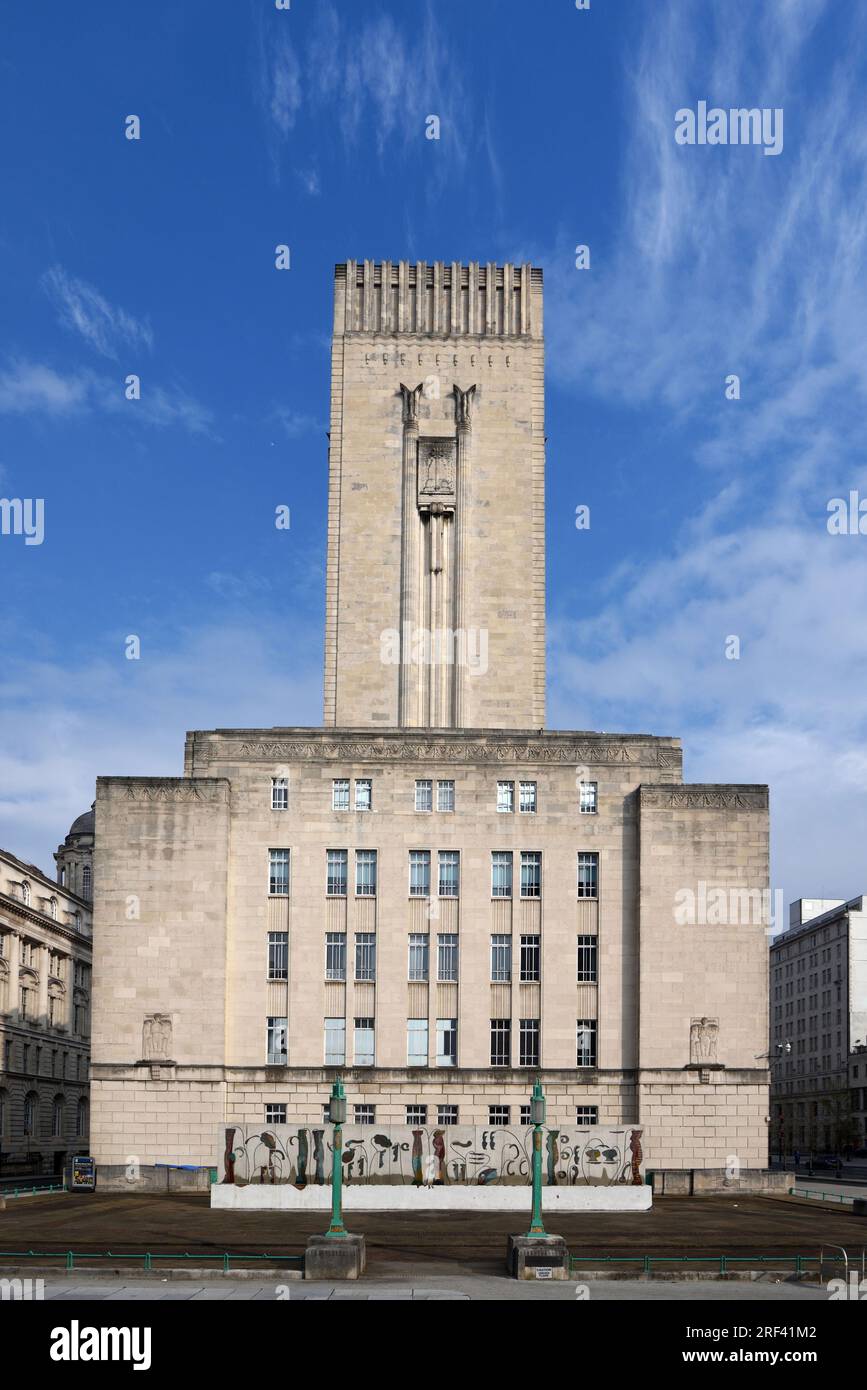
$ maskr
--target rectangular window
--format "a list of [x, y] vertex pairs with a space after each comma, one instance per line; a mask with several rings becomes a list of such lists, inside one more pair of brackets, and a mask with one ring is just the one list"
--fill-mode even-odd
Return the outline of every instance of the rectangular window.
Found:
[[344, 849], [331, 849], [326, 851], [327, 859], [327, 878], [326, 891], [328, 896], [346, 896], [347, 892], [348, 868], [348, 851]]
[[288, 849], [269, 849], [269, 895], [288, 895], [289, 889], [289, 863], [290, 853]]
[[451, 1104], [446, 1104], [437, 1106], [437, 1125], [442, 1126], [457, 1125], [459, 1121], [458, 1118], [458, 1106]]
[[490, 1027], [490, 1058], [492, 1066], [511, 1066], [511, 1019], [492, 1019]]
[[511, 952], [511, 937], [507, 935], [491, 935], [491, 982], [510, 982], [512, 969]]
[[455, 808], [455, 785], [454, 780], [448, 779], [443, 780], [439, 780], [437, 784], [437, 810], [440, 812], [453, 812]]
[[597, 1065], [597, 1024], [595, 1020], [579, 1020], [577, 1024], [577, 1060], [576, 1065], [580, 1067], [592, 1067]]
[[265, 1103], [265, 1123], [269, 1125], [285, 1124], [287, 1107], [282, 1103]]
[[428, 1019], [407, 1019], [407, 1066], [426, 1067], [428, 1063]]
[[376, 939], [374, 933], [355, 933], [355, 981], [375, 981], [376, 953]]
[[408, 981], [425, 982], [429, 980], [429, 938], [427, 934], [413, 933], [409, 937]]
[[327, 932], [326, 937], [326, 980], [345, 981], [346, 977], [346, 934], [342, 932]]
[[520, 942], [520, 982], [532, 982], [540, 980], [540, 935], [522, 935]]
[[[354, 1019], [354, 1061], [356, 1066], [374, 1066], [374, 1019], [370, 1017], [364, 1017]], [[364, 1121], [355, 1121], [359, 1123], [364, 1123]]]
[[423, 1104], [406, 1105], [406, 1122], [407, 1126], [427, 1125], [427, 1106]]
[[497, 813], [506, 813], [514, 811], [514, 783], [510, 781], [497, 781]]
[[598, 1106], [580, 1106], [576, 1108], [576, 1125], [584, 1127], [589, 1126], [594, 1126], [598, 1124]]
[[529, 1126], [531, 1123], [531, 1108], [529, 1104], [521, 1104], [520, 1109], [519, 1122], [521, 1126]]
[[522, 813], [535, 813], [537, 808], [537, 784], [533, 781], [521, 781], [519, 784], [519, 811]]
[[459, 851], [439, 851], [439, 896], [444, 897], [457, 897], [459, 893]]
[[268, 932], [268, 980], [286, 980], [288, 976], [288, 932]]
[[356, 812], [364, 812], [372, 810], [372, 780], [367, 778], [357, 779], [355, 783], [355, 808]]
[[267, 1059], [269, 1065], [285, 1065], [287, 1060], [287, 1018], [273, 1016], [267, 1018]]
[[453, 1018], [438, 1018], [436, 1022], [437, 1034], [437, 1065], [442, 1067], [457, 1066], [457, 1020]]
[[432, 791], [433, 785], [431, 780], [427, 779], [417, 779], [415, 783], [415, 810], [418, 812], [428, 812], [432, 811]]
[[288, 779], [284, 777], [271, 779], [271, 808], [275, 810], [284, 810], [288, 809]]
[[356, 1104], [353, 1111], [354, 1117], [354, 1123], [358, 1125], [371, 1125], [375, 1123], [375, 1106], [372, 1104]]
[[512, 892], [513, 856], [511, 851], [492, 852], [492, 898], [511, 898]]
[[531, 852], [523, 851], [521, 855], [521, 898], [539, 898], [541, 894], [541, 852]]
[[494, 1127], [500, 1127], [509, 1125], [510, 1121], [510, 1107], [507, 1105], [489, 1105], [489, 1126]]
[[348, 811], [350, 808], [350, 783], [349, 779], [334, 779], [332, 785], [332, 809], [336, 811]]
[[581, 782], [579, 785], [579, 811], [583, 814], [597, 814], [597, 782]]
[[577, 861], [578, 865], [577, 894], [578, 898], [593, 899], [598, 898], [598, 853], [579, 852]]
[[540, 1021], [536, 1019], [521, 1019], [519, 1023], [519, 1066], [537, 1067], [540, 1065]]
[[582, 935], [577, 938], [577, 982], [597, 982], [597, 938], [592, 935]]
[[438, 982], [458, 982], [458, 955], [459, 951], [457, 934], [451, 933], [438, 934], [437, 943], [438, 947], [437, 974]]
[[430, 864], [431, 856], [430, 851], [424, 850], [409, 851], [409, 896], [424, 897], [430, 896]]
[[376, 896], [377, 861], [377, 850], [356, 850], [356, 896]]
[[325, 1066], [344, 1066], [346, 1059], [346, 1020], [342, 1017], [325, 1019]]

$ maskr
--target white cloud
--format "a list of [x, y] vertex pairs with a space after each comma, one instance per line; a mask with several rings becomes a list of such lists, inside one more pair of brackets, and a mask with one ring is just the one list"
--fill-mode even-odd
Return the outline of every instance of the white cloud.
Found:
[[141, 400], [126, 400], [122, 377], [115, 380], [87, 369], [71, 371], [64, 374], [45, 364], [23, 360], [11, 362], [0, 372], [0, 414], [20, 414], [68, 418], [95, 412], [123, 415], [125, 423], [163, 428], [179, 426], [192, 434], [216, 438], [212, 413], [179, 386], [167, 388], [143, 378]]
[[93, 348], [102, 355], [117, 360], [120, 348], [151, 349], [153, 342], [153, 334], [149, 324], [136, 318], [120, 307], [111, 305], [95, 287], [80, 279], [70, 276], [61, 265], [55, 265], [42, 275], [42, 286], [57, 310], [59, 320], [64, 327], [78, 333]]

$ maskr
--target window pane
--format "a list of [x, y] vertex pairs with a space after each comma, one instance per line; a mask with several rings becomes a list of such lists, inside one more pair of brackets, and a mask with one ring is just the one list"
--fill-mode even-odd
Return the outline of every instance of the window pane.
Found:
[[[457, 1061], [457, 1019], [437, 1019], [436, 1023], [437, 1033], [437, 1066], [455, 1066]], [[457, 1107], [450, 1107], [454, 1110], [455, 1116], [453, 1123], [457, 1123]]]
[[519, 788], [519, 806], [520, 812], [527, 813], [534, 813], [536, 810], [536, 782], [522, 781]]
[[578, 873], [577, 894], [579, 898], [588, 898], [595, 899], [598, 895], [598, 854], [580, 852], [578, 856]]
[[344, 932], [328, 932], [326, 936], [326, 979], [331, 980], [344, 981], [346, 977], [346, 937]]
[[511, 982], [511, 937], [507, 935], [491, 935], [491, 981], [496, 982]]
[[511, 1019], [493, 1019], [491, 1023], [491, 1066], [509, 1066], [511, 1062]]
[[357, 850], [356, 855], [356, 894], [360, 896], [374, 896], [376, 892], [377, 851], [373, 850]]
[[410, 934], [409, 943], [408, 980], [413, 981], [427, 981], [429, 977], [429, 939], [427, 934]]
[[597, 782], [581, 782], [579, 789], [579, 809], [581, 813], [590, 814], [596, 813], [597, 809]]
[[410, 851], [409, 856], [410, 878], [410, 896], [428, 896], [430, 891], [430, 851]]
[[438, 980], [446, 982], [456, 982], [458, 978], [458, 935], [449, 933], [438, 935]]
[[370, 1018], [356, 1018], [354, 1033], [354, 1059], [356, 1065], [374, 1065], [374, 1020]]
[[408, 1019], [407, 1024], [407, 1066], [428, 1066], [428, 1019]]
[[497, 786], [497, 812], [511, 812], [514, 808], [514, 783], [510, 781], [498, 781]]
[[541, 852], [521, 852], [521, 897], [539, 897], [541, 892]]
[[289, 890], [289, 849], [270, 849], [269, 854], [269, 894], [274, 895], [287, 895]]
[[449, 1104], [444, 1104], [437, 1107], [437, 1123], [439, 1126], [458, 1125], [458, 1109], [457, 1105]]
[[332, 807], [334, 810], [349, 811], [349, 806], [350, 784], [349, 779], [334, 779], [333, 784]]
[[270, 932], [268, 936], [268, 978], [272, 980], [285, 980], [288, 976], [288, 934], [284, 932]]
[[589, 935], [578, 936], [577, 981], [582, 982], [595, 982], [597, 978], [597, 940], [595, 936]]
[[267, 1060], [269, 1064], [285, 1065], [287, 1056], [286, 1047], [287, 1019], [283, 1017], [269, 1017], [267, 1021]]
[[526, 982], [538, 981], [540, 977], [540, 939], [538, 935], [526, 935], [521, 937], [521, 949], [520, 980]]
[[539, 1067], [539, 1020], [531, 1019], [521, 1019], [519, 1027], [519, 1066]]
[[372, 809], [372, 783], [371, 779], [357, 779], [355, 785], [355, 811], [368, 811]]
[[596, 1066], [596, 1036], [597, 1026], [595, 1020], [579, 1020], [577, 1026], [577, 1066]]
[[511, 852], [492, 852], [492, 897], [510, 898], [512, 894], [512, 873], [513, 857]]
[[437, 808], [439, 812], [450, 812], [454, 811], [455, 801], [455, 784], [453, 780], [442, 780], [437, 783], [438, 804]]
[[579, 1126], [595, 1126], [598, 1122], [598, 1106], [580, 1106], [576, 1108], [576, 1124]]
[[344, 1018], [325, 1018], [325, 1065], [345, 1065], [346, 1055], [345, 1049], [346, 1035], [346, 1023]]
[[432, 781], [425, 779], [416, 780], [415, 787], [415, 807], [416, 811], [427, 812], [432, 810]]
[[272, 809], [282, 810], [288, 808], [288, 779], [284, 778], [273, 778], [271, 784], [272, 791], [271, 800]]
[[457, 897], [459, 893], [459, 851], [439, 851], [439, 895], [445, 897]]
[[510, 1123], [510, 1107], [506, 1105], [491, 1105], [489, 1108], [489, 1124], [491, 1127], [506, 1126]]
[[375, 971], [376, 949], [374, 933], [357, 933], [355, 937], [355, 979], [361, 981], [375, 981]]
[[345, 896], [347, 891], [348, 850], [327, 850], [327, 894], [334, 896]]

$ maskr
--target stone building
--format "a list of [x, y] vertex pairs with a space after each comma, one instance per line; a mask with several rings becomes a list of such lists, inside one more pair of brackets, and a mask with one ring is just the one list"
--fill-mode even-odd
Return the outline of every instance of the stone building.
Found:
[[97, 960], [93, 1042], [93, 1149], [106, 1177], [128, 1163], [213, 1163], [219, 1126], [321, 1122], [334, 1075], [343, 1075], [354, 1123], [521, 1124], [536, 1075], [544, 1081], [552, 1124], [642, 1126], [648, 1168], [685, 1171], [765, 1166], [767, 1142], [767, 988], [768, 801], [765, 786], [684, 785], [677, 738], [544, 730], [544, 390], [542, 272], [530, 266], [366, 262], [336, 267], [332, 364], [324, 727], [218, 730], [188, 733], [183, 777], [100, 777], [96, 788]]
[[[66, 1157], [89, 1150], [88, 1088], [92, 938], [91, 902], [62, 883], [60, 871], [56, 884], [37, 868], [0, 849], [0, 1176], [62, 1172]], [[92, 844], [93, 811], [77, 818], [66, 841], [78, 866], [78, 886], [92, 873], [87, 840]]]

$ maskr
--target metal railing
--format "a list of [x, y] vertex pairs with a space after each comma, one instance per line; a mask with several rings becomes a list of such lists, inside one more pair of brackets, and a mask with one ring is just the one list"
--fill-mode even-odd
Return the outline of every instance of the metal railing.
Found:
[[771, 1266], [783, 1270], [791, 1267], [795, 1274], [807, 1273], [809, 1264], [817, 1265], [821, 1274], [823, 1263], [844, 1262], [844, 1268], [848, 1271], [848, 1258], [844, 1249], [842, 1255], [824, 1256], [824, 1250], [832, 1247], [821, 1247], [819, 1256], [798, 1255], [735, 1256], [726, 1254], [715, 1255], [663, 1257], [649, 1254], [619, 1257], [588, 1254], [569, 1257], [570, 1270], [612, 1265], [639, 1266], [640, 1272], [650, 1274], [654, 1267], [675, 1266], [710, 1265], [721, 1275], [736, 1272], [730, 1267], [738, 1265], [761, 1269]]
[[817, 1191], [806, 1189], [799, 1190], [793, 1187], [789, 1189], [789, 1195], [799, 1197], [836, 1201], [842, 1204], [847, 1203], [854, 1203], [855, 1198], [851, 1195], [826, 1192], [821, 1190]]
[[4, 1198], [17, 1197], [65, 1190], [65, 1184], [61, 1181], [56, 1183], [50, 1182], [43, 1184], [17, 1185], [11, 1189], [0, 1186], [0, 1197]]
[[272, 1263], [303, 1264], [304, 1255], [280, 1255], [224, 1252], [220, 1254], [205, 1254], [194, 1252], [161, 1253], [148, 1251], [116, 1253], [109, 1251], [100, 1252], [48, 1251], [10, 1251], [0, 1250], [0, 1260], [13, 1259], [53, 1259], [64, 1260], [66, 1271], [75, 1269], [75, 1261], [101, 1260], [122, 1261], [142, 1260], [144, 1270], [153, 1270], [154, 1262], [171, 1260], [185, 1262], [194, 1261], [201, 1263], [220, 1261], [224, 1272], [229, 1272], [232, 1261], [241, 1262], [272, 1261]]

